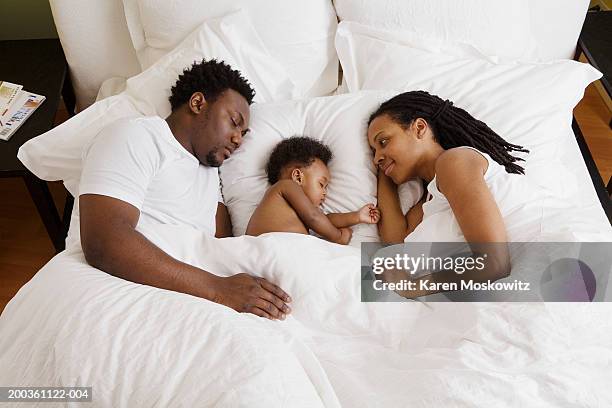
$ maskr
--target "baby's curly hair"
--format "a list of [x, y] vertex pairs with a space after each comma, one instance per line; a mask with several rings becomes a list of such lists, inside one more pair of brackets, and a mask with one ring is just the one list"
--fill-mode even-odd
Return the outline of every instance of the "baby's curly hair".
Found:
[[203, 60], [198, 63], [194, 63], [190, 68], [186, 68], [177, 80], [175, 84], [171, 89], [171, 94], [169, 98], [172, 110], [174, 110], [187, 102], [195, 92], [202, 92], [208, 102], [214, 102], [218, 96], [228, 89], [232, 89], [242, 95], [247, 101], [250, 106], [256, 93], [249, 83], [242, 75], [239, 71], [233, 69], [226, 63], [215, 59], [207, 60]]
[[284, 140], [275, 146], [271, 154], [266, 167], [266, 171], [269, 183], [272, 185], [278, 182], [281, 173], [283, 169], [290, 165], [296, 165], [302, 167], [306, 167], [310, 165], [317, 159], [321, 160], [327, 166], [333, 156], [331, 150], [324, 144], [311, 138], [303, 136], [295, 136]]

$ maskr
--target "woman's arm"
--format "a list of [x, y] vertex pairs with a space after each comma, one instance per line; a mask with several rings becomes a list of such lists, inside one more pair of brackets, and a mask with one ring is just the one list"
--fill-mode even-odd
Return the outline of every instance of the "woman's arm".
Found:
[[383, 172], [378, 171], [378, 189], [377, 193], [378, 199], [378, 208], [380, 209], [381, 215], [378, 225], [379, 233], [384, 243], [403, 243], [407, 234], [408, 228], [407, 221], [402, 211], [396, 185], [389, 177], [385, 176]]
[[495, 200], [484, 179], [488, 164], [485, 158], [481, 154], [470, 149], [453, 149], [441, 154], [436, 163], [436, 171], [438, 188], [447, 199], [465, 238], [468, 243], [482, 243], [507, 242], [506, 231], [502, 216]]
[[[470, 280], [478, 282], [494, 281], [508, 276], [510, 271], [510, 259], [507, 244], [507, 237], [504, 222], [496, 202], [487, 185], [484, 178], [488, 163], [482, 155], [470, 149], [453, 149], [442, 154], [436, 163], [436, 177], [438, 184], [438, 189], [444, 194], [448, 201], [466, 240], [470, 245], [474, 255], [487, 254], [484, 270], [467, 271], [460, 275], [452, 271], [446, 271], [430, 274], [414, 280], [419, 288], [420, 281], [439, 282], [456, 282]], [[408, 292], [402, 292], [401, 295], [412, 298], [440, 292], [436, 290], [417, 290]], [[401, 275], [396, 271], [390, 271], [385, 276], [385, 280], [396, 281]]]
[[423, 217], [423, 205], [425, 201], [425, 196], [423, 196], [414, 206], [410, 208], [405, 217], [407, 224], [407, 235], [411, 234], [422, 221]]

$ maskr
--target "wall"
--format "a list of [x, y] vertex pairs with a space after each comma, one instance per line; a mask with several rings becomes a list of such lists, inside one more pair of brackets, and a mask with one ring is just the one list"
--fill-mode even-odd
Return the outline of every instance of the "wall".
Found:
[[57, 32], [53, 20], [48, 0], [0, 0], [0, 40], [19, 39], [30, 39], [57, 38]]

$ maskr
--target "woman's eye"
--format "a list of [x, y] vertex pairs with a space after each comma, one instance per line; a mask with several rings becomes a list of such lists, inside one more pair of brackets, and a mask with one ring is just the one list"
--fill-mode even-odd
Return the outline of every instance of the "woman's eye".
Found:
[[384, 147], [387, 143], [387, 139], [384, 139], [380, 140], [380, 145]]
[[232, 117], [231, 120], [234, 126], [234, 127], [238, 127], [238, 124], [236, 120]]

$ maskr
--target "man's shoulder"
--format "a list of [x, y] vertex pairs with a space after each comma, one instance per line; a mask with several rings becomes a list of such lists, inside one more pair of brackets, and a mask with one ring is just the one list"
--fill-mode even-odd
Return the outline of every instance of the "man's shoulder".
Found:
[[147, 135], [159, 133], [159, 130], [163, 129], [163, 119], [157, 116], [148, 116], [146, 117], [133, 117], [123, 118], [115, 121], [106, 126], [100, 131], [99, 136], [115, 135], [120, 134], [118, 135], [132, 136], [136, 137], [140, 135]]
[[102, 129], [91, 142], [91, 145], [102, 143], [114, 146], [127, 146], [142, 147], [160, 145], [160, 141], [168, 137], [164, 133], [164, 121], [159, 117], [134, 117], [130, 118], [123, 118], [113, 122]]
[[163, 135], [163, 123], [159, 123], [160, 121], [166, 123], [160, 117], [138, 117], [136, 118], [124, 118], [116, 121], [106, 126], [84, 147], [82, 155], [83, 160], [88, 160], [93, 153], [97, 156], [101, 155], [108, 158], [113, 157], [133, 160], [137, 158], [141, 158], [146, 157], [150, 159], [156, 157], [158, 161], [168, 156], [169, 146], [168, 148], [167, 135]]

